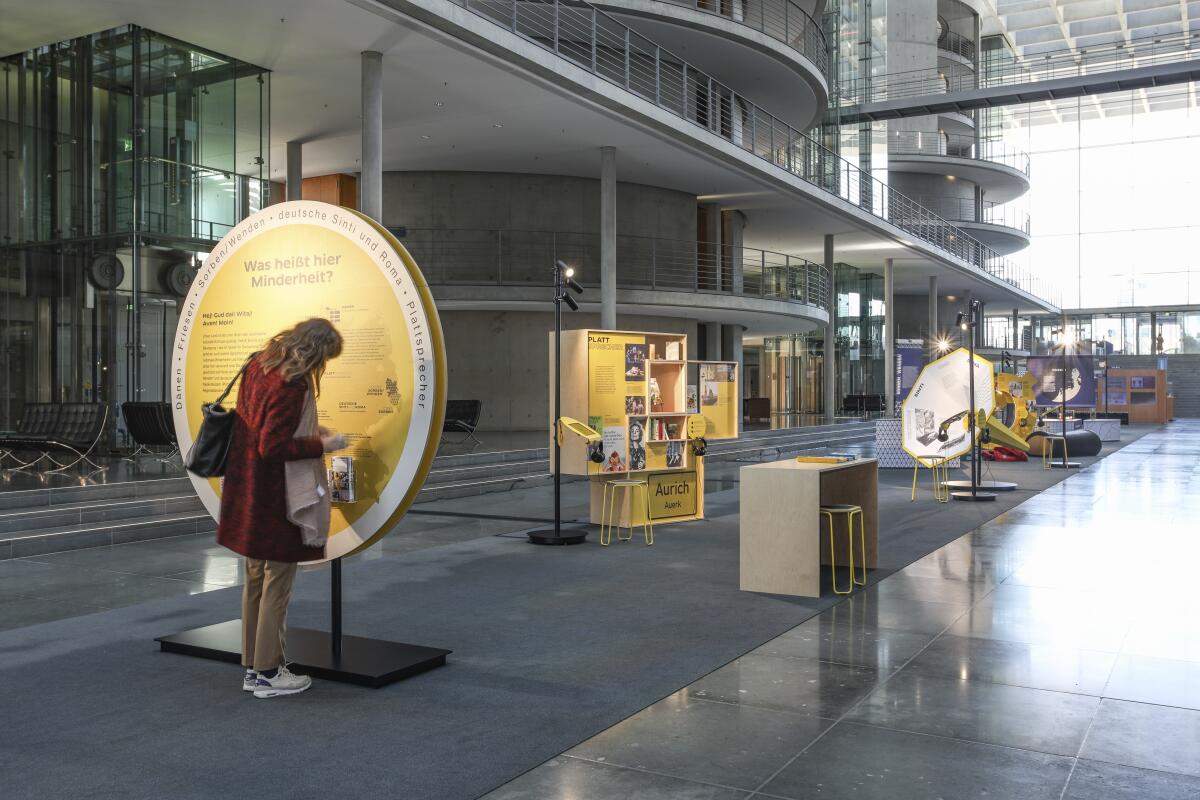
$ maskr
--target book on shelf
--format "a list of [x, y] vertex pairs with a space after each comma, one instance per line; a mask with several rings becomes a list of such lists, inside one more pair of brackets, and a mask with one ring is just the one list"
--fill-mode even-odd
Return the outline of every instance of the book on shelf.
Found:
[[666, 343], [665, 350], [665, 359], [671, 361], [676, 361], [680, 360], [680, 343], [676, 341]]

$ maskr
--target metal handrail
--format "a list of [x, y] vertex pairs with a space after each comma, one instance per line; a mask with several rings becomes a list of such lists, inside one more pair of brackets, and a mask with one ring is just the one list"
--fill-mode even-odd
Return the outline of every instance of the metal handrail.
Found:
[[[691, 8], [701, 12], [716, 15], [750, 27], [788, 45], [816, 65], [823, 77], [829, 78], [830, 59], [824, 32], [816, 21], [793, 0], [663, 0], [669, 3]], [[601, 0], [600, 5], [609, 5], [605, 0]]]
[[958, 55], [974, 63], [977, 50], [975, 42], [966, 36], [947, 30], [938, 37], [937, 44], [938, 49]]
[[965, 198], [931, 195], [917, 195], [913, 198], [945, 219], [961, 222], [980, 222], [1023, 231], [1026, 235], [1030, 235], [1030, 217], [1028, 211], [1008, 203], [984, 201], [978, 206], [973, 198]]
[[733, 145], [901, 230], [944, 253], [1057, 306], [1042, 282], [1033, 279], [978, 241], [786, 123], [762, 109], [706, 73], [583, 0], [456, 0], [462, 7], [554, 53], [583, 70], [625, 90]]
[[[804, 304], [828, 311], [829, 276], [823, 265], [789, 254], [724, 244], [629, 235], [616, 236], [617, 288], [686, 291], [780, 300]], [[431, 285], [545, 285], [547, 265], [561, 259], [575, 269], [577, 279], [586, 286], [599, 285], [601, 240], [598, 233], [562, 232], [501, 229], [405, 228], [401, 239]]]
[[1079, 49], [1064, 48], [1037, 56], [1017, 58], [1005, 50], [986, 50], [975, 69], [959, 66], [926, 68], [882, 75], [870, 75], [870, 64], [860, 65], [862, 75], [842, 82], [839, 95], [840, 105], [849, 106], [928, 95], [1023, 84], [1053, 79], [1083, 76], [1200, 59], [1200, 31], [1166, 36], [1151, 36], [1136, 38], [1128, 41]]
[[946, 133], [942, 131], [908, 131], [894, 130], [888, 134], [888, 154], [893, 155], [930, 155], [963, 158], [1001, 164], [1016, 169], [1028, 177], [1030, 170], [1030, 156], [1002, 140], [979, 140], [972, 136]]

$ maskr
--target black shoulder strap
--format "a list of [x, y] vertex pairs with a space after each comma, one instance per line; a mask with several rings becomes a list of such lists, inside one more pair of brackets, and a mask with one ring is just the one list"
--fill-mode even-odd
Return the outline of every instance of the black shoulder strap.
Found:
[[251, 362], [259, 353], [254, 351], [247, 359], [239, 370], [231, 380], [221, 395], [214, 401], [213, 405], [220, 406], [232, 390], [234, 386], [244, 373]]

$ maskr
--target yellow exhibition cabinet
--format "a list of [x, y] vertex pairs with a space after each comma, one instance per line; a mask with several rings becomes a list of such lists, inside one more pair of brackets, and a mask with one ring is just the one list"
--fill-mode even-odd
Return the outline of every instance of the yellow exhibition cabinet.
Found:
[[[591, 520], [599, 524], [605, 482], [616, 479], [645, 478], [649, 490], [652, 518], [658, 522], [703, 518], [703, 458], [694, 456], [688, 434], [691, 417], [692, 427], [708, 441], [738, 437], [737, 400], [740, 390], [737, 362], [700, 362], [687, 360], [687, 337], [682, 334], [594, 330], [563, 331], [562, 335], [562, 416], [581, 420], [601, 434], [600, 442], [590, 445], [584, 438], [567, 433], [561, 445], [562, 473], [591, 477]], [[550, 390], [552, 396], [555, 384], [553, 341], [551, 333]], [[625, 499], [620, 515], [624, 525], [631, 521], [629, 503]], [[640, 507], [632, 512], [632, 522], [639, 525], [643, 516]], [[603, 455], [600, 464], [591, 459], [592, 447]]]

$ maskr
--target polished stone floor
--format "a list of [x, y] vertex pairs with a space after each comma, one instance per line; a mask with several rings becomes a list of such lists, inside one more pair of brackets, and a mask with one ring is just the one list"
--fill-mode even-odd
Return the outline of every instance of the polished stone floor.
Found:
[[[1192, 522], [1200, 511], [1200, 423], [1178, 422], [1131, 444], [832, 608], [494, 791], [491, 800], [518, 798], [853, 798], [1038, 799], [1200, 798], [1200, 603], [1185, 569], [1200, 553]], [[241, 583], [240, 560], [203, 535], [0, 562], [0, 630]], [[529, 493], [511, 492], [421, 504], [402, 524], [404, 536], [391, 536], [363, 557], [375, 559], [526, 528], [534, 524]], [[582, 515], [586, 503], [582, 485], [567, 484], [565, 517]], [[733, 464], [712, 470], [710, 491], [734, 488]]]
[[1188, 570], [1200, 557], [1195, 520], [1200, 511], [1200, 422], [1181, 421], [1147, 436], [906, 568], [487, 795], [490, 800], [526, 798], [640, 798], [826, 798], [1042, 800], [1177, 800], [1200, 798], [1200, 599]]

